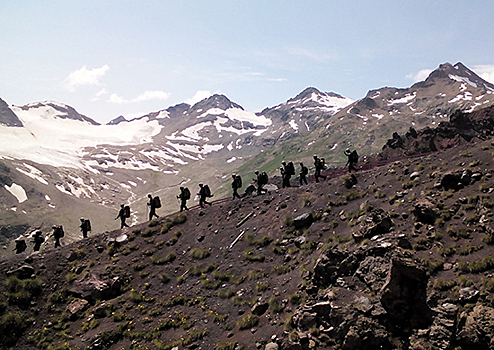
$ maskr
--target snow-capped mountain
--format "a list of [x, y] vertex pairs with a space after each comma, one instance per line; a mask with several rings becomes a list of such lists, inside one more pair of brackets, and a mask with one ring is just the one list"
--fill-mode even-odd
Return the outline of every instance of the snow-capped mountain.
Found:
[[[134, 220], [145, 220], [145, 194], [152, 192], [165, 198], [174, 196], [179, 184], [187, 183], [192, 189], [206, 179], [213, 188], [223, 185], [229, 174], [257, 154], [266, 150], [279, 140], [305, 131], [294, 127], [294, 117], [298, 122], [312, 125], [311, 112], [319, 118], [328, 118], [339, 108], [335, 103], [331, 104], [329, 100], [333, 95], [311, 89], [309, 94], [301, 94], [276, 108], [276, 115], [266, 109], [266, 114], [249, 112], [223, 95], [214, 95], [194, 105], [181, 104], [128, 121], [120, 116], [106, 125], [100, 125], [93, 120], [80, 114], [72, 107], [56, 102], [35, 103], [20, 107], [4, 104], [0, 106], [0, 191], [3, 195], [0, 201], [0, 225], [4, 225], [4, 237], [14, 237], [29, 227], [41, 226], [45, 229], [62, 220], [67, 224], [69, 239], [76, 239], [79, 216], [90, 216], [99, 231], [114, 228], [114, 221], [108, 220], [121, 202], [134, 204]], [[165, 211], [175, 210], [175, 202], [164, 201]]]

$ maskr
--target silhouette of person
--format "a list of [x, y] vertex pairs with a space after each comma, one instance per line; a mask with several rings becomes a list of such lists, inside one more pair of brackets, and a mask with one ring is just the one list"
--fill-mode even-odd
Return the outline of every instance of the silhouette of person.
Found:
[[231, 185], [233, 190], [233, 198], [231, 199], [239, 198], [239, 199], [241, 198], [239, 194], [238, 193], [239, 185], [239, 181], [236, 175], [234, 173], [232, 176], [233, 180]]
[[156, 206], [155, 202], [152, 197], [151, 194], [148, 194], [149, 202], [146, 204], [150, 207], [149, 216], [149, 221], [153, 219], [153, 217], [159, 218], [157, 217], [159, 217], [156, 213]]
[[123, 229], [125, 227], [129, 227], [126, 223], [127, 216], [126, 215], [124, 204], [121, 204], [120, 209], [118, 215], [115, 219], [116, 220], [120, 217], [121, 225], [120, 229]]
[[300, 163], [301, 169], [299, 176], [300, 174], [300, 184], [301, 186], [305, 183], [307, 186], [308, 182], [306, 178], [306, 177], [308, 173], [308, 169], [302, 162]]

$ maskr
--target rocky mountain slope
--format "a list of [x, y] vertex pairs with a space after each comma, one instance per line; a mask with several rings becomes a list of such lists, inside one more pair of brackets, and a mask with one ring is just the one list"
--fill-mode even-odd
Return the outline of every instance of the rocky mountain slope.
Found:
[[[0, 268], [6, 277], [0, 287], [5, 300], [0, 303], [0, 343], [4, 348], [107, 349], [365, 349], [490, 349], [494, 346], [493, 304], [494, 278], [492, 217], [494, 205], [494, 140], [489, 135], [480, 134], [455, 146], [420, 157], [405, 157], [353, 174], [345, 174], [320, 183], [271, 191], [266, 195], [219, 203], [202, 210], [198, 209], [95, 236], [54, 249], [50, 239], [42, 253], [22, 254], [0, 262]], [[462, 114], [464, 125], [492, 124], [494, 117], [492, 108], [477, 114]]]
[[131, 204], [134, 224], [147, 218], [146, 195], [152, 193], [162, 198], [163, 206], [159, 214], [174, 212], [178, 206], [176, 198], [179, 186], [185, 184], [195, 193], [200, 182], [208, 183], [218, 199], [230, 194], [230, 174], [237, 171], [248, 184], [256, 168], [275, 175], [282, 160], [304, 161], [310, 167], [313, 153], [325, 157], [332, 168], [344, 165], [343, 149], [355, 146], [364, 157], [378, 151], [393, 132], [404, 132], [410, 127], [434, 126], [453, 110], [471, 110], [492, 104], [493, 85], [484, 81], [463, 65], [442, 64], [427, 80], [404, 89], [386, 88], [370, 91], [365, 98], [354, 102], [337, 94], [321, 92], [309, 87], [291, 100], [258, 113], [251, 113], [222, 95], [214, 95], [194, 105], [181, 104], [129, 121], [120, 117], [103, 126], [78, 113], [71, 107], [55, 102], [34, 103], [23, 107], [9, 106], [4, 102], [0, 108], [0, 224], [0, 240], [4, 245], [3, 254], [11, 253], [12, 239], [37, 227], [47, 232], [53, 224], [63, 224], [71, 241], [80, 240], [79, 217], [91, 217], [95, 234], [119, 227], [114, 220], [120, 203]]

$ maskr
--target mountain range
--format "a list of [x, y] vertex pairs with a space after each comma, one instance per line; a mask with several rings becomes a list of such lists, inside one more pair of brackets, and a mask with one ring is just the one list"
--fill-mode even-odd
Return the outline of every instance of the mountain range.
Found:
[[91, 218], [94, 234], [119, 227], [112, 219], [117, 214], [119, 205], [125, 203], [132, 207], [132, 223], [146, 220], [146, 193], [162, 197], [163, 207], [158, 213], [162, 215], [176, 211], [178, 186], [186, 185], [195, 193], [199, 182], [208, 183], [218, 199], [230, 194], [230, 173], [237, 172], [249, 183], [255, 169], [264, 170], [274, 176], [282, 160], [303, 161], [310, 166], [313, 153], [323, 156], [331, 168], [344, 166], [343, 150], [349, 147], [358, 149], [363, 158], [380, 150], [393, 133], [406, 131], [410, 128], [435, 127], [456, 110], [471, 111], [494, 104], [494, 85], [485, 81], [461, 63], [453, 65], [446, 63], [434, 70], [425, 81], [417, 83], [408, 88], [385, 87], [369, 91], [365, 97], [356, 101], [331, 92], [323, 92], [311, 87], [285, 102], [257, 113], [247, 111], [223, 95], [214, 95], [193, 105], [183, 103], [127, 121], [121, 116], [102, 126], [68, 105], [55, 102], [41, 102], [15, 107], [0, 99], [0, 240], [4, 245], [4, 253], [9, 254], [12, 239], [35, 228], [48, 232], [53, 224], [63, 224], [66, 229], [68, 242], [80, 239], [78, 227], [80, 217]]

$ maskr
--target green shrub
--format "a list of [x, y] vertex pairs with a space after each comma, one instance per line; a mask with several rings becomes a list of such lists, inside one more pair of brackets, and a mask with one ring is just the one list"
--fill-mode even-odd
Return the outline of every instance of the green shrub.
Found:
[[191, 250], [190, 254], [193, 260], [201, 260], [210, 256], [210, 249], [199, 249], [195, 248]]
[[249, 244], [254, 245], [259, 248], [264, 247], [270, 244], [273, 240], [269, 236], [265, 236], [261, 238], [257, 239], [255, 238], [253, 234], [249, 232], [249, 233], [246, 234], [246, 239]]
[[472, 262], [459, 262], [457, 263], [459, 271], [462, 273], [479, 273], [492, 269], [494, 266], [494, 260], [491, 256], [486, 256], [484, 259]]
[[9, 313], [2, 316], [0, 320], [0, 348], [14, 346], [19, 339], [20, 339], [27, 328], [32, 321], [25, 315], [21, 313]]
[[40, 278], [30, 279], [25, 279], [23, 280], [19, 279], [15, 276], [9, 276], [6, 282], [7, 292], [6, 294], [9, 304], [13, 304], [18, 306], [22, 308], [28, 308], [30, 305], [33, 298], [40, 295], [42, 291], [42, 281]]
[[245, 257], [248, 261], [253, 262], [264, 262], [265, 258], [266, 257], [262, 254], [257, 254], [256, 256], [252, 250], [247, 250], [244, 254]]
[[238, 326], [240, 330], [248, 329], [254, 327], [258, 324], [259, 320], [259, 318], [257, 315], [253, 314], [247, 314], [249, 315], [245, 315], [241, 320], [237, 322], [237, 326]]

